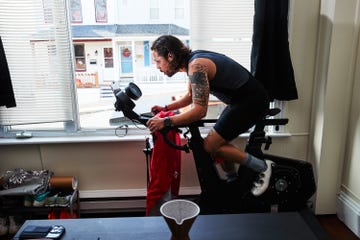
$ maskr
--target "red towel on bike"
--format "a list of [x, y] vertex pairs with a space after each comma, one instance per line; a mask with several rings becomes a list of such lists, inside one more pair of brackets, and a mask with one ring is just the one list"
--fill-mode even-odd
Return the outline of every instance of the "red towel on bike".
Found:
[[[155, 132], [153, 135], [153, 139], [154, 145], [153, 147], [150, 165], [150, 179], [148, 188], [147, 192], [146, 205], [146, 215], [149, 215], [150, 211], [154, 205], [169, 189], [171, 186], [171, 193], [177, 197], [179, 193], [180, 181], [181, 159], [181, 151], [174, 148], [167, 144], [164, 139], [160, 132]], [[178, 145], [181, 145], [180, 135], [176, 130], [170, 130], [167, 134], [168, 139]], [[166, 112], [162, 111], [155, 116], [162, 118], [173, 115], [175, 114], [172, 112]]]

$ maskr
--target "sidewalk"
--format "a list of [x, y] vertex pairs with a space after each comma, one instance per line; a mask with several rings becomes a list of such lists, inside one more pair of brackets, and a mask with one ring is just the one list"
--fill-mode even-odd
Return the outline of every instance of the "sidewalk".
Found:
[[[80, 117], [80, 121], [81, 127], [90, 128], [105, 128], [111, 126], [110, 119], [116, 116], [124, 116], [119, 112], [115, 112], [114, 105], [116, 100], [114, 96], [103, 98], [100, 97], [100, 88], [81, 88], [77, 90], [78, 96], [78, 102]], [[133, 110], [139, 114], [149, 112], [152, 106], [156, 104], [163, 105], [171, 102], [172, 96], [178, 96], [184, 93], [186, 90], [187, 85], [182, 83], [183, 84], [138, 84], [138, 85], [142, 92], [142, 97], [135, 101], [136, 106]]]
[[[186, 90], [186, 84], [139, 84], [138, 85], [142, 92], [142, 97], [136, 101], [134, 101], [136, 105], [136, 110], [142, 112], [148, 112], [150, 107], [156, 104], [165, 104], [171, 101], [172, 96], [177, 96], [183, 94]], [[102, 111], [114, 110], [114, 104], [116, 100], [114, 96], [112, 97], [100, 98], [100, 88], [81, 88], [77, 90], [78, 95], [78, 99], [79, 109], [80, 114], [84, 114]]]

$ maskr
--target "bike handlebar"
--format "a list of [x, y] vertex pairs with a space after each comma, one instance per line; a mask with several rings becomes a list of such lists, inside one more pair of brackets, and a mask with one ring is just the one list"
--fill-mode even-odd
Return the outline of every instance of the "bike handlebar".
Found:
[[[179, 131], [179, 128], [188, 127], [201, 127], [205, 126], [205, 123], [214, 123], [218, 120], [216, 119], [202, 119], [186, 125], [180, 126], [170, 127], [166, 127], [161, 130], [160, 131], [163, 137], [165, 142], [176, 149], [187, 152], [188, 154], [190, 151], [190, 147], [186, 144], [182, 145], [178, 145], [170, 140], [167, 136], [167, 134], [170, 130], [175, 129], [173, 130]], [[257, 126], [261, 131], [266, 126], [272, 125], [277, 126], [281, 125], [285, 125], [288, 123], [288, 119], [284, 118], [271, 119], [265, 118], [264, 118], [256, 124], [256, 128]], [[126, 117], [132, 120], [135, 120], [147, 127], [146, 122], [153, 116], [143, 114], [139, 115], [133, 111], [131, 110], [132, 111], [127, 111], [123, 112]], [[269, 115], [272, 116], [272, 114]]]
[[[115, 111], [122, 111], [125, 117], [126, 117], [133, 121], [137, 121], [147, 127], [146, 122], [153, 116], [145, 115], [140, 115], [133, 111], [135, 104], [132, 100], [137, 100], [142, 94], [140, 89], [135, 83], [130, 83], [128, 87], [125, 88], [125, 91], [122, 91], [115, 83], [112, 85], [112, 89], [116, 98], [115, 107]], [[167, 138], [167, 134], [169, 130], [173, 128], [178, 130], [182, 127], [189, 127], [193, 129], [195, 128], [204, 126], [205, 123], [215, 123], [217, 119], [204, 119], [191, 123], [185, 126], [178, 126], [170, 128], [166, 128], [161, 131], [165, 141], [171, 146], [177, 149], [189, 152], [189, 147], [186, 145], [180, 146], [172, 142]], [[288, 119], [269, 119], [266, 117], [277, 115], [281, 110], [277, 108], [272, 108], [274, 109], [269, 109], [264, 118], [255, 125], [255, 131], [264, 131], [264, 127], [268, 125], [276, 125], [274, 126], [284, 125], [288, 123]]]
[[[190, 149], [188, 145], [186, 144], [182, 145], [178, 145], [173, 142], [167, 137], [167, 133], [171, 130], [173, 129], [177, 131], [179, 131], [179, 127], [166, 127], [161, 130], [160, 131], [160, 132], [163, 137], [165, 142], [172, 147], [179, 150], [184, 151], [187, 153], [191, 152], [190, 151]], [[153, 116], [145, 115], [138, 115], [137, 119], [136, 120], [140, 122], [144, 125], [146, 126], [146, 122]], [[135, 116], [134, 114], [133, 116]]]
[[160, 130], [160, 132], [162, 135], [164, 139], [164, 141], [172, 147], [178, 150], [185, 151], [187, 153], [191, 152], [190, 151], [190, 147], [186, 144], [182, 145], [178, 145], [170, 140], [167, 136], [167, 133], [172, 129], [168, 127], [163, 128], [165, 129]]

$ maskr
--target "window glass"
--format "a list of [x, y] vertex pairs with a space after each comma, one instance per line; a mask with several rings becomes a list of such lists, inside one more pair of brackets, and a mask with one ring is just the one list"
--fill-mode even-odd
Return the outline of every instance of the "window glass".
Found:
[[75, 44], [74, 47], [75, 59], [75, 63], [76, 71], [85, 71], [86, 69], [85, 53], [85, 49], [83, 44]]
[[184, 0], [175, 0], [175, 19], [184, 19], [185, 15], [184, 2]]
[[95, 13], [96, 21], [99, 22], [107, 22], [107, 9], [106, 0], [95, 0]]
[[160, 12], [159, 5], [159, 0], [150, 0], [150, 20], [156, 20], [160, 18], [160, 14], [159, 10]]
[[[161, 73], [152, 61], [150, 47], [155, 38], [163, 34], [172, 34], [177, 36], [192, 49], [204, 49], [227, 54], [248, 68], [250, 59], [253, 9], [253, 0], [235, 0], [223, 2], [192, 0], [150, 0], [114, 1], [98, 0], [92, 1], [70, 0], [69, 12], [72, 31], [66, 32], [65, 8], [54, 3], [59, 1], [65, 4], [66, 0], [19, 0], [15, 7], [6, 4], [1, 8], [0, 23], [0, 33], [4, 39], [5, 48], [14, 48], [14, 54], [9, 54], [9, 66], [14, 76], [13, 83], [19, 108], [25, 113], [16, 119], [22, 120], [21, 124], [9, 117], [12, 110], [0, 110], [1, 119], [0, 127], [9, 126], [13, 130], [23, 129], [28, 130], [41, 129], [45, 130], [66, 129], [66, 133], [90, 130], [94, 132], [108, 129], [112, 130], [124, 123], [131, 124], [121, 113], [114, 111], [115, 98], [110, 86], [115, 82], [123, 89], [131, 82], [136, 83], [142, 91], [142, 97], [136, 101], [135, 112], [140, 113], [148, 113], [154, 104], [164, 105], [186, 93], [188, 79], [185, 73], [179, 73], [170, 78]], [[33, 6], [38, 8], [31, 17], [35, 20], [28, 29], [29, 32], [26, 39], [20, 36], [28, 31], [21, 30], [13, 34], [17, 21], [22, 27], [24, 22], [29, 23], [29, 17], [17, 12], [21, 7]], [[46, 103], [54, 102], [50, 110], [44, 110], [43, 122], [36, 119], [37, 114], [29, 111], [41, 100]], [[216, 118], [225, 106], [211, 96], [207, 118]], [[72, 42], [72, 48], [66, 45], [59, 36], [67, 36]], [[48, 120], [48, 115], [54, 115], [56, 121]], [[13, 71], [18, 65], [21, 75]], [[61, 117], [56, 117], [57, 110], [62, 113]], [[107, 9], [111, 9], [114, 16], [108, 14]], [[48, 98], [42, 99], [45, 93], [49, 94]], [[14, 19], [6, 17], [13, 15], [18, 17]], [[39, 70], [38, 66], [44, 66], [45, 70]], [[20, 43], [14, 47], [9, 43]], [[32, 66], [24, 68], [26, 62]], [[50, 95], [49, 89], [55, 90]], [[52, 33], [49, 37], [44, 33]], [[156, 23], [150, 22], [157, 18]], [[64, 59], [73, 60], [69, 63]], [[5, 0], [0, 0], [0, 5]], [[41, 104], [36, 108], [42, 108]]]
[[113, 52], [112, 48], [104, 48], [104, 56], [105, 68], [113, 68]]
[[76, 23], [81, 23], [82, 21], [82, 13], [81, 0], [70, 0], [70, 4], [71, 18], [71, 22]]

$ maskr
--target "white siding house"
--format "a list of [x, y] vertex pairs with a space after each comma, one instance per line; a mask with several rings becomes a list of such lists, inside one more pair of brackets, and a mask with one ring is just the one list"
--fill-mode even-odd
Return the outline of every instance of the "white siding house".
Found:
[[[70, 14], [72, 21], [72, 36], [74, 47], [76, 77], [77, 87], [107, 87], [111, 82], [116, 81], [125, 82], [131, 81], [142, 82], [160, 82], [167, 80], [160, 72], [156, 70], [152, 64], [150, 52], [150, 46], [152, 41], [159, 36], [163, 34], [170, 34], [175, 35], [186, 42], [189, 41], [189, 1], [185, 0], [154, 0], [150, 1], [136, 0], [129, 1], [101, 0], [91, 1], [71, 0], [70, 10]], [[173, 12], [168, 10], [173, 8]]]

